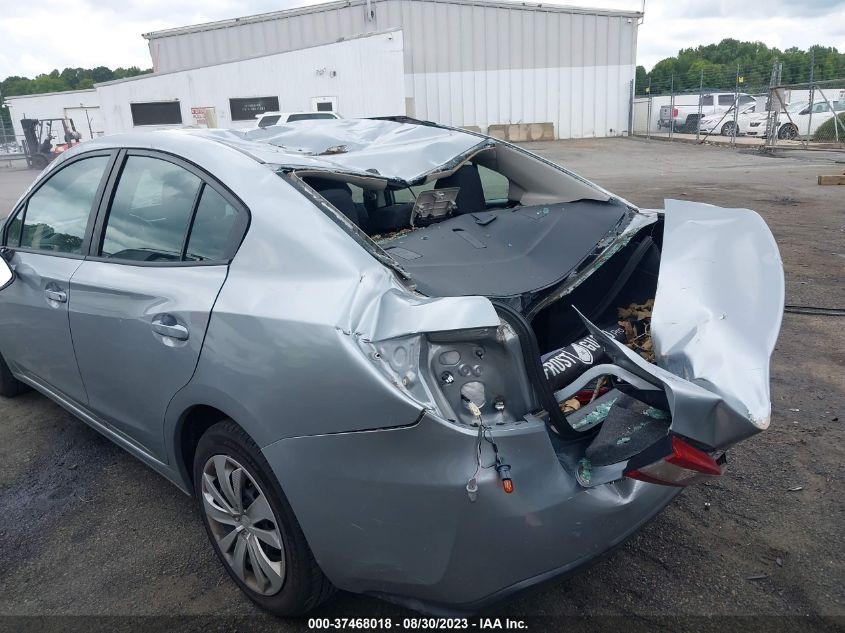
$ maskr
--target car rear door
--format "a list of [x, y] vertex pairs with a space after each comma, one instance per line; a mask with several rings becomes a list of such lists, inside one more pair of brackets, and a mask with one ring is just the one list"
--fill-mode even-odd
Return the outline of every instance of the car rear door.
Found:
[[169, 155], [139, 150], [127, 150], [120, 155], [98, 215], [88, 256], [71, 278], [70, 327], [79, 368], [88, 391], [90, 409], [112, 427], [158, 459], [164, 457], [162, 425], [166, 408], [172, 396], [190, 380], [196, 366], [212, 308], [227, 274], [228, 264], [245, 232], [248, 214], [234, 196], [200, 169]]
[[6, 226], [4, 244], [11, 251], [10, 264], [16, 274], [16, 280], [0, 294], [0, 352], [14, 372], [81, 404], [88, 400], [76, 362], [68, 324], [69, 284], [71, 277], [82, 263], [93, 226], [93, 217], [117, 152], [84, 153], [59, 165], [23, 200]]

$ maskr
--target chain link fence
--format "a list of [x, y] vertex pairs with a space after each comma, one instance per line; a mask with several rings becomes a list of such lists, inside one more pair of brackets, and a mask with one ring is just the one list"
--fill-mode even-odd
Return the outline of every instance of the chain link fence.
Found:
[[[767, 84], [759, 82], [765, 71], [761, 68], [739, 68], [731, 72], [708, 73], [704, 68], [699, 71], [698, 90], [675, 90], [676, 84], [689, 86], [694, 78], [688, 73], [681, 82], [672, 74], [668, 89], [661, 87], [661, 94], [652, 94], [651, 86], [637, 86], [631, 105], [633, 135], [700, 143], [707, 142], [756, 147], [766, 150], [774, 148], [804, 148], [845, 149], [845, 78], [839, 79], [782, 85], [783, 65], [776, 62], [768, 68], [770, 78]], [[757, 78], [753, 85], [746, 81], [746, 76]]]
[[770, 108], [764, 140], [767, 149], [789, 147], [837, 149], [845, 149], [845, 79], [828, 81], [810, 82], [804, 84], [776, 85], [771, 87], [769, 93]]

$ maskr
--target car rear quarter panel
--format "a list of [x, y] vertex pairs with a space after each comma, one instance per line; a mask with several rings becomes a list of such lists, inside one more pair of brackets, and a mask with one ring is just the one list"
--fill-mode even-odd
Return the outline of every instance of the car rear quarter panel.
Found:
[[167, 434], [172, 438], [182, 412], [199, 403], [219, 408], [243, 426], [260, 447], [283, 437], [413, 424], [422, 408], [390, 385], [377, 371], [355, 342], [354, 322], [358, 311], [392, 284], [391, 273], [357, 245], [337, 225], [274, 172], [251, 161], [236, 178], [230, 165], [224, 180], [251, 210], [251, 225], [229, 271], [213, 310], [197, 369], [191, 382], [175, 396], [168, 410]]

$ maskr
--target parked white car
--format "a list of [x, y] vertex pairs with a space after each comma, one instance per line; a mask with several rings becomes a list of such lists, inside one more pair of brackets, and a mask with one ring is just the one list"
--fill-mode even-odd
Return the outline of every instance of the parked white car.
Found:
[[[764, 110], [750, 116], [746, 132], [747, 135], [761, 137], [765, 136], [768, 112]], [[779, 112], [778, 118], [780, 126], [789, 123], [789, 117], [794, 117], [808, 106], [808, 101], [802, 101], [789, 104], [787, 104], [785, 108]]]
[[313, 111], [311, 112], [266, 112], [256, 116], [258, 128], [263, 128], [274, 125], [280, 125], [296, 121], [322, 119], [338, 119], [342, 118], [338, 113], [329, 111]]
[[[845, 111], [845, 101], [834, 101], [829, 104], [825, 101], [813, 103], [812, 109], [807, 102], [796, 104], [796, 109], [792, 110], [791, 106], [787, 106], [789, 117], [783, 114], [779, 117], [778, 138], [787, 140], [792, 139], [812, 137], [823, 123], [833, 118], [834, 114]], [[763, 128], [765, 131], [765, 122]]]
[[694, 132], [699, 124], [699, 111], [702, 118], [715, 114], [719, 115], [734, 106], [736, 100], [741, 108], [755, 102], [755, 97], [741, 92], [738, 96], [731, 92], [706, 94], [702, 96], [700, 107], [697, 100], [691, 104], [681, 105], [677, 103], [673, 106], [667, 105], [661, 106], [659, 115], [658, 128], [671, 127], [677, 131]]
[[719, 112], [703, 117], [699, 123], [699, 131], [703, 133], [714, 134], [720, 134], [724, 136], [730, 136], [734, 135], [734, 125], [737, 130], [736, 135], [746, 134], [750, 123], [755, 116], [759, 116], [756, 103], [752, 103], [741, 106], [736, 117], [736, 122], [734, 122], [734, 108], [731, 108], [725, 112]]

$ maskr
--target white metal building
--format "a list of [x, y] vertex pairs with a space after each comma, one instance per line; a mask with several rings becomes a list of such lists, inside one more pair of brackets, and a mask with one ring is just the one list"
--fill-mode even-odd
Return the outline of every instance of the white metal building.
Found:
[[[350, 117], [385, 116], [404, 112], [402, 31], [395, 30], [319, 46], [182, 70], [173, 70], [96, 84], [106, 133], [124, 132], [142, 127], [146, 129], [187, 126], [233, 128], [256, 127], [255, 115], [265, 111], [311, 111], [324, 108], [336, 110], [340, 99], [343, 114]], [[216, 121], [202, 120], [210, 115], [210, 108]]]
[[[403, 84], [392, 87], [405, 95], [405, 107], [396, 113], [458, 126], [487, 127], [523, 123], [552, 123], [555, 138], [620, 135], [628, 131], [633, 80], [635, 75], [637, 28], [641, 13], [514, 2], [471, 0], [348, 0], [144, 34], [149, 43], [155, 73], [173, 72], [330, 43], [342, 39], [399, 28], [403, 34]], [[359, 90], [372, 92], [383, 88], [375, 85], [376, 68], [371, 68]], [[347, 116], [352, 113], [338, 95], [338, 110]], [[366, 70], [372, 61], [361, 60]]]
[[[23, 133], [20, 122], [23, 118], [41, 119], [66, 117], [72, 119], [76, 128], [81, 134], [83, 139], [89, 139], [103, 135], [104, 131], [96, 89], [81, 90], [6, 97], [15, 135], [20, 138]], [[61, 138], [58, 142], [65, 142]]]
[[101, 134], [174, 126], [246, 127], [255, 125], [255, 115], [268, 110], [296, 111], [335, 110], [348, 117], [403, 115], [463, 127], [470, 127], [511, 140], [614, 136], [629, 132], [639, 13], [492, 0], [344, 0], [335, 2], [145, 34], [153, 61], [154, 73], [96, 85], [92, 90], [8, 98], [17, 135], [23, 115], [33, 118], [71, 117], [84, 138]]

